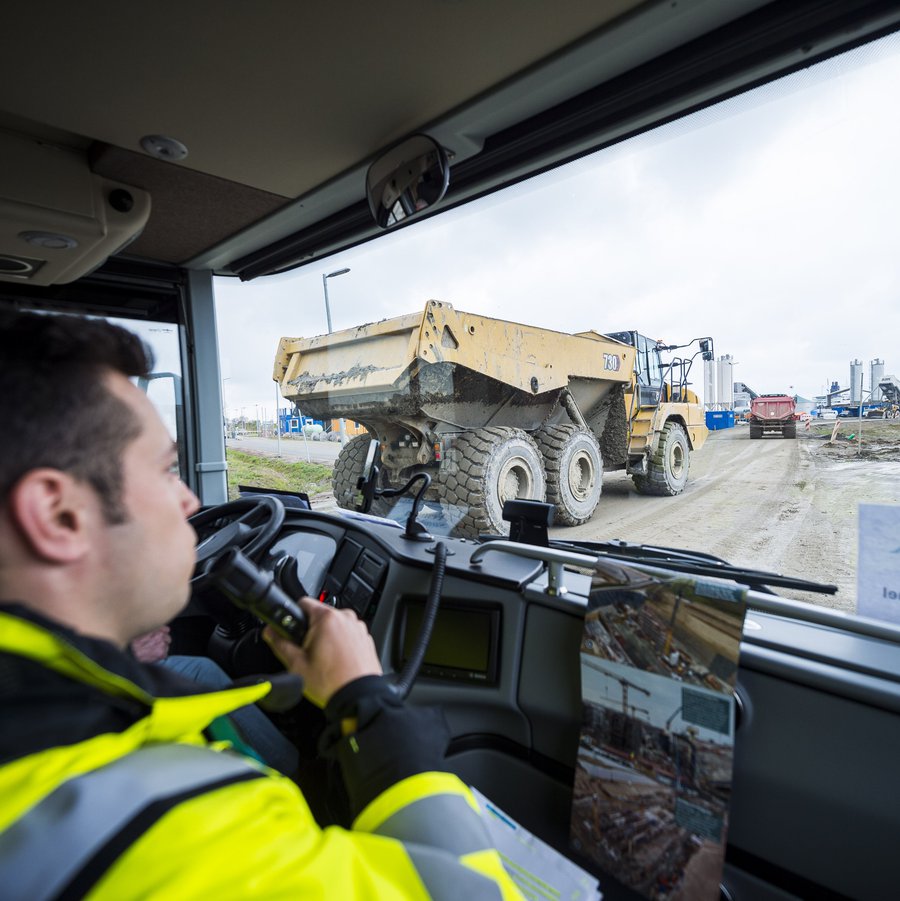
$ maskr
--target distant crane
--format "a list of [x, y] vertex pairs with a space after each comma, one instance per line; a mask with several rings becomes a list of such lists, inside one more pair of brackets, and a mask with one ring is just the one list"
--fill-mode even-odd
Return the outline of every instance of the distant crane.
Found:
[[663, 649], [663, 657], [668, 660], [674, 633], [674, 628], [676, 620], [682, 601], [687, 604], [691, 604], [690, 599], [682, 596], [680, 587], [676, 595], [671, 616], [667, 626]]
[[[674, 764], [676, 773], [675, 784], [676, 793], [680, 791], [682, 787], [682, 764], [679, 743], [676, 737], [673, 736], [671, 744], [672, 759]], [[665, 728], [666, 732], [669, 732], [672, 722], [683, 710], [683, 706], [679, 706], [666, 720]], [[693, 748], [693, 744], [692, 739], [696, 733], [696, 729], [692, 734], [691, 730], [695, 728], [691, 726], [687, 728], [688, 735], [687, 740], [689, 745]]]
[[651, 695], [650, 691], [612, 672], [606, 670], [589, 658], [584, 661], [591, 667], [610, 678], [618, 681], [622, 689], [622, 710], [624, 714], [628, 715], [629, 706], [632, 711], [640, 711], [644, 713], [649, 717], [649, 711], [643, 708], [639, 708], [628, 704], [628, 692], [629, 688], [640, 692], [647, 696]]

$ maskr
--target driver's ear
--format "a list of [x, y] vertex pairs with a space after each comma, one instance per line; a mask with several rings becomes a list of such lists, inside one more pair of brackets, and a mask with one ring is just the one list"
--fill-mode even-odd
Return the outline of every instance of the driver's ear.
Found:
[[99, 514], [99, 505], [90, 488], [62, 471], [51, 468], [40, 468], [29, 471], [14, 485], [9, 495], [7, 506], [12, 523], [33, 554], [48, 562], [64, 564], [78, 562], [91, 548], [89, 523]]

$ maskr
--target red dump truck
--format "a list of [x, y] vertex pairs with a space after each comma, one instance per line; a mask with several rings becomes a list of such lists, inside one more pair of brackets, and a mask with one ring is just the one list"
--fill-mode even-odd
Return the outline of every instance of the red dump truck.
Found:
[[795, 400], [792, 396], [781, 394], [768, 394], [758, 396], [751, 401], [750, 412], [748, 417], [750, 438], [755, 439], [760, 438], [767, 434], [779, 434], [784, 438], [795, 439], [797, 434], [797, 416]]

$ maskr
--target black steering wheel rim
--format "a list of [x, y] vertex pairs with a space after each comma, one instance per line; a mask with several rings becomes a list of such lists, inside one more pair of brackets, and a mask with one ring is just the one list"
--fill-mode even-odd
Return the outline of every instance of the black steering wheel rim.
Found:
[[[248, 498], [243, 498], [200, 511], [189, 518], [190, 523], [198, 534], [197, 558], [191, 582], [192, 591], [196, 593], [209, 587], [210, 583], [208, 571], [212, 561], [229, 548], [236, 547], [251, 559], [257, 561], [277, 535], [285, 519], [285, 508], [280, 499], [271, 495], [259, 495]], [[226, 521], [220, 527], [208, 534], [203, 533], [220, 520]]]

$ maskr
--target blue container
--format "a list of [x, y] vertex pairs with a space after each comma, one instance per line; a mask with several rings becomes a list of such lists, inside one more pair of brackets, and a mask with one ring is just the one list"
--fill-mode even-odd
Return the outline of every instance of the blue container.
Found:
[[735, 416], [734, 411], [707, 411], [705, 415], [706, 421], [706, 425], [709, 430], [719, 430], [729, 428], [733, 428], [735, 424]]

